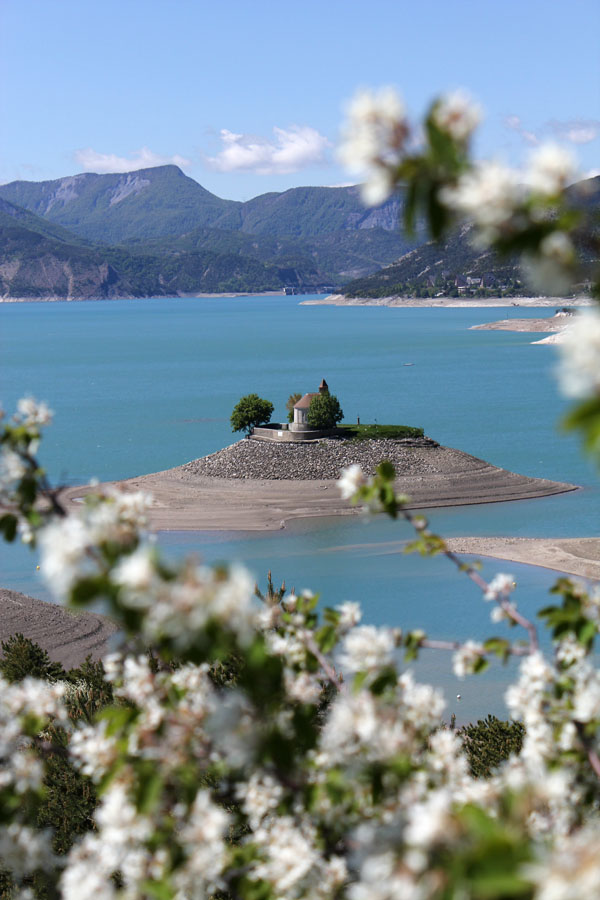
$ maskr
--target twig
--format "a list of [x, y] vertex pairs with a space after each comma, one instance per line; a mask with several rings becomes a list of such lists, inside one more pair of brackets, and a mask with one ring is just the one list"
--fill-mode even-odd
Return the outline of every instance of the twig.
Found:
[[302, 638], [307, 648], [315, 657], [329, 680], [339, 692], [341, 688], [341, 678], [330, 664], [319, 648], [310, 634], [304, 634]]
[[[536, 652], [539, 648], [539, 641], [535, 624], [520, 613], [513, 604], [504, 597], [496, 600], [507, 616], [526, 630], [529, 637], [529, 649], [525, 652], [530, 653]], [[480, 589], [484, 594], [489, 590], [489, 584], [476, 570], [473, 566], [464, 563], [458, 555], [447, 548], [444, 542], [444, 547], [441, 551], [443, 555], [455, 565], [458, 569], [466, 574]], [[417, 532], [422, 534], [428, 523], [423, 528], [415, 525], [414, 516], [405, 509], [401, 509], [401, 513], [405, 519]], [[517, 655], [526, 655], [520, 651]]]
[[583, 722], [574, 722], [578, 736], [586, 752], [590, 764], [596, 775], [600, 778], [600, 759], [596, 751], [591, 744], [589, 739], [585, 733], [585, 727]]

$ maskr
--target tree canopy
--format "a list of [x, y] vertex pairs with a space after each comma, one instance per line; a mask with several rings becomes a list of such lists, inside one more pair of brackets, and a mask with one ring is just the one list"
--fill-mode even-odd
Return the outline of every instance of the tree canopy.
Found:
[[321, 393], [312, 398], [308, 411], [307, 418], [308, 423], [312, 428], [319, 429], [333, 428], [343, 419], [344, 413], [336, 396], [329, 393]]
[[267, 423], [270, 419], [274, 409], [273, 404], [269, 401], [259, 397], [256, 393], [252, 393], [241, 398], [234, 408], [230, 419], [233, 432], [244, 431], [249, 435], [254, 427]]

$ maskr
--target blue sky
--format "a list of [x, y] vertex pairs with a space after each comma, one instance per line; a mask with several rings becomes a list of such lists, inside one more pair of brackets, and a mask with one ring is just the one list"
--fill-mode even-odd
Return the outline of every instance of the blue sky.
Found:
[[302, 184], [340, 184], [351, 180], [334, 158], [345, 105], [359, 86], [395, 85], [403, 94], [411, 113], [418, 116], [437, 92], [462, 86], [481, 102], [487, 113], [476, 142], [476, 153], [519, 163], [537, 140], [553, 139], [566, 142], [576, 151], [583, 172], [600, 168], [600, 2], [593, 0], [247, 0], [0, 0], [0, 111], [3, 135], [0, 145], [0, 181], [52, 179], [82, 171], [116, 171], [175, 161], [191, 176], [219, 196], [238, 199]]

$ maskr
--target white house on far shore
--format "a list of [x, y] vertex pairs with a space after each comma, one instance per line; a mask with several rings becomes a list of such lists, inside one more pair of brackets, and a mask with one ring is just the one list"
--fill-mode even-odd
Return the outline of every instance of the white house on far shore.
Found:
[[330, 393], [326, 380], [322, 379], [317, 393], [313, 392], [304, 394], [300, 400], [293, 406], [293, 422], [289, 425], [289, 430], [294, 431], [307, 431], [312, 430], [308, 423], [308, 412], [312, 399], [320, 394]]

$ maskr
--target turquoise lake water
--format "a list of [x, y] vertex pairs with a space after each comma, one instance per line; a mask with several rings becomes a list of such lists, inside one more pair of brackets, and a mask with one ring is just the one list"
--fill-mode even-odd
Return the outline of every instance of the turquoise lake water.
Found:
[[[8, 411], [25, 392], [47, 401], [56, 413], [41, 454], [53, 480], [74, 483], [122, 478], [168, 468], [214, 451], [233, 441], [228, 414], [241, 395], [254, 391], [275, 403], [275, 418], [283, 418], [289, 393], [311, 391], [324, 376], [342, 404], [347, 421], [401, 422], [421, 426], [433, 438], [520, 473], [577, 483], [583, 490], [545, 499], [429, 511], [434, 528], [444, 535], [586, 536], [598, 533], [597, 478], [574, 438], [558, 434], [557, 422], [565, 408], [552, 375], [556, 358], [553, 346], [531, 346], [532, 334], [469, 330], [469, 326], [499, 319], [546, 316], [552, 309], [404, 309], [301, 306], [298, 297], [252, 297], [0, 305], [1, 400]], [[498, 632], [475, 588], [444, 561], [402, 556], [402, 542], [410, 538], [406, 527], [377, 518], [368, 522], [355, 519], [303, 520], [270, 535], [183, 533], [160, 534], [158, 539], [169, 553], [195, 552], [207, 560], [242, 560], [263, 584], [268, 569], [290, 586], [313, 588], [331, 605], [350, 598], [361, 601], [367, 622], [424, 628], [434, 637], [482, 637]], [[449, 709], [463, 719], [502, 711], [501, 696], [508, 672], [499, 665], [479, 679], [458, 683], [450, 673], [448, 656], [428, 653], [419, 664], [418, 673], [445, 687]], [[544, 602], [555, 575], [547, 570], [490, 560], [483, 573], [514, 572], [519, 585], [518, 600], [522, 609], [533, 613]], [[2, 585], [47, 598], [35, 574], [35, 557], [24, 548], [1, 548]]]

